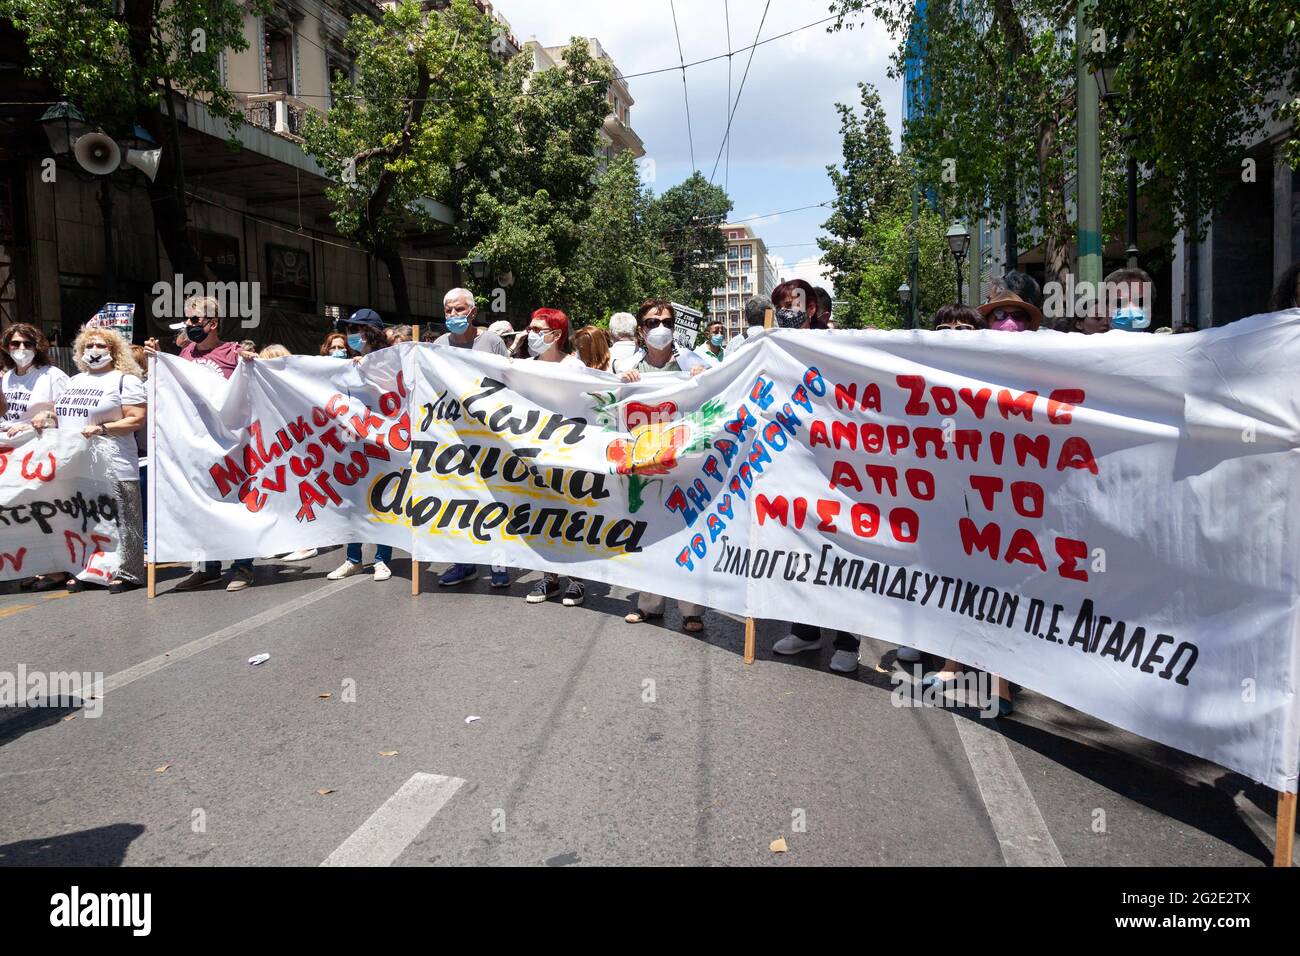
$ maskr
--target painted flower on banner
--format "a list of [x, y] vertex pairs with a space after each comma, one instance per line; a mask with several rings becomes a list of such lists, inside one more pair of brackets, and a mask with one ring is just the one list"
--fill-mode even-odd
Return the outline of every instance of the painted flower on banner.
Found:
[[675, 465], [677, 458], [690, 439], [690, 427], [679, 420], [675, 421], [676, 405], [672, 401], [653, 406], [630, 401], [623, 409], [630, 438], [613, 440], [607, 448], [607, 457], [619, 475], [667, 475]]
[[636, 401], [618, 404], [615, 393], [591, 393], [596, 403], [596, 416], [606, 430], [621, 433], [607, 445], [606, 456], [615, 473], [627, 479], [629, 510], [635, 513], [644, 503], [643, 491], [651, 481], [670, 474], [678, 465], [683, 454], [705, 450], [724, 410], [723, 402], [710, 399], [695, 413], [681, 414], [675, 402], [668, 401], [653, 405]]

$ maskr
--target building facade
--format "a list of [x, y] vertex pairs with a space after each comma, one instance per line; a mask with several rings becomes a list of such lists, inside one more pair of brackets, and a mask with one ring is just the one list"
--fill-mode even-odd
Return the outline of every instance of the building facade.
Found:
[[724, 224], [719, 226], [727, 240], [727, 249], [723, 259], [727, 271], [726, 284], [714, 290], [709, 312], [709, 320], [724, 323], [728, 339], [744, 330], [743, 304], [754, 295], [770, 295], [777, 283], [777, 277], [765, 244], [747, 224]]
[[[644, 143], [632, 127], [631, 112], [634, 101], [625, 78], [609, 54], [596, 37], [585, 38], [592, 57], [607, 63], [614, 75], [606, 94], [610, 110], [599, 133], [600, 141], [596, 151], [602, 160], [601, 166], [621, 153], [630, 152], [637, 160], [645, 155]], [[532, 72], [539, 72], [556, 67], [561, 63], [565, 46], [544, 46], [534, 38], [525, 42], [524, 49], [532, 56]]]

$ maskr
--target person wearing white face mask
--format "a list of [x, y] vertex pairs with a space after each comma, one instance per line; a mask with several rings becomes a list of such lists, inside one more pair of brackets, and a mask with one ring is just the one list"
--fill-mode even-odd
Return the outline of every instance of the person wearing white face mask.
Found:
[[[647, 299], [638, 310], [637, 319], [645, 349], [645, 356], [638, 366], [623, 373], [620, 378], [629, 383], [640, 381], [643, 374], [658, 372], [684, 372], [673, 350], [673, 327], [675, 320], [671, 303], [662, 299]], [[662, 618], [666, 602], [665, 597], [646, 591], [640, 591], [636, 609], [625, 616], [625, 622], [634, 624]], [[678, 599], [677, 603], [684, 630], [692, 634], [704, 631], [703, 614], [705, 607]], [[691, 367], [689, 373], [692, 378], [702, 373], [708, 366], [702, 363]]]
[[4, 370], [0, 378], [0, 390], [4, 395], [6, 408], [0, 430], [6, 437], [13, 437], [24, 431], [40, 429], [54, 423], [53, 412], [54, 406], [70, 379], [62, 370], [50, 364], [48, 355], [49, 343], [42, 332], [30, 324], [19, 323], [9, 326], [0, 336], [0, 367]]
[[[140, 586], [144, 575], [144, 555], [137, 447], [133, 435], [145, 422], [147, 397], [140, 370], [125, 340], [115, 330], [88, 325], [78, 335], [73, 347], [74, 360], [81, 372], [71, 378], [54, 408], [59, 431], [76, 430], [88, 441], [99, 442], [109, 451], [116, 480], [114, 488], [119, 532], [119, 568], [108, 589], [114, 595]], [[74, 577], [67, 582], [69, 592], [83, 590], [86, 584]]]
[[674, 350], [674, 330], [675, 319], [671, 303], [663, 299], [647, 299], [637, 312], [637, 321], [644, 347], [644, 356], [638, 364], [622, 373], [623, 380], [627, 382], [639, 381], [643, 373], [656, 372], [688, 372], [693, 377], [701, 373], [709, 366], [691, 351], [680, 356]]
[[[26, 431], [39, 431], [55, 423], [53, 407], [66, 388], [70, 377], [56, 366], [50, 364], [48, 354], [49, 344], [44, 334], [35, 326], [25, 323], [17, 323], [6, 328], [0, 336], [0, 404], [4, 407], [0, 416], [0, 436], [12, 438]], [[39, 575], [25, 580], [19, 585], [25, 590], [46, 591], [62, 586], [65, 579], [64, 575]]]

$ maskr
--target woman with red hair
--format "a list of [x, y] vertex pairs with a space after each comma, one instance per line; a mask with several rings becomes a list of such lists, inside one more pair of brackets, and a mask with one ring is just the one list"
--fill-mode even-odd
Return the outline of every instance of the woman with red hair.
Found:
[[580, 358], [573, 354], [572, 349], [569, 318], [562, 310], [550, 308], [539, 308], [532, 313], [526, 341], [529, 357], [541, 361], [582, 365]]
[[[574, 365], [585, 368], [580, 358], [572, 352], [569, 318], [562, 310], [550, 308], [540, 308], [533, 312], [527, 332], [527, 349], [530, 357], [540, 362]], [[558, 574], [551, 572], [543, 572], [543, 576], [526, 596], [527, 603], [543, 603], [560, 593]], [[563, 594], [562, 604], [569, 607], [581, 605], [585, 599], [585, 587], [581, 580], [571, 577]]]

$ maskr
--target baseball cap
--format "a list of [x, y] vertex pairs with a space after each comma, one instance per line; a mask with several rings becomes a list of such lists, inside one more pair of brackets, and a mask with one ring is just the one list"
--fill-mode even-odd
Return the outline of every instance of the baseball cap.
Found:
[[353, 313], [349, 318], [345, 320], [345, 324], [350, 325], [363, 325], [379, 329], [383, 329], [384, 325], [383, 321], [379, 314], [374, 310], [369, 308], [362, 308]]

